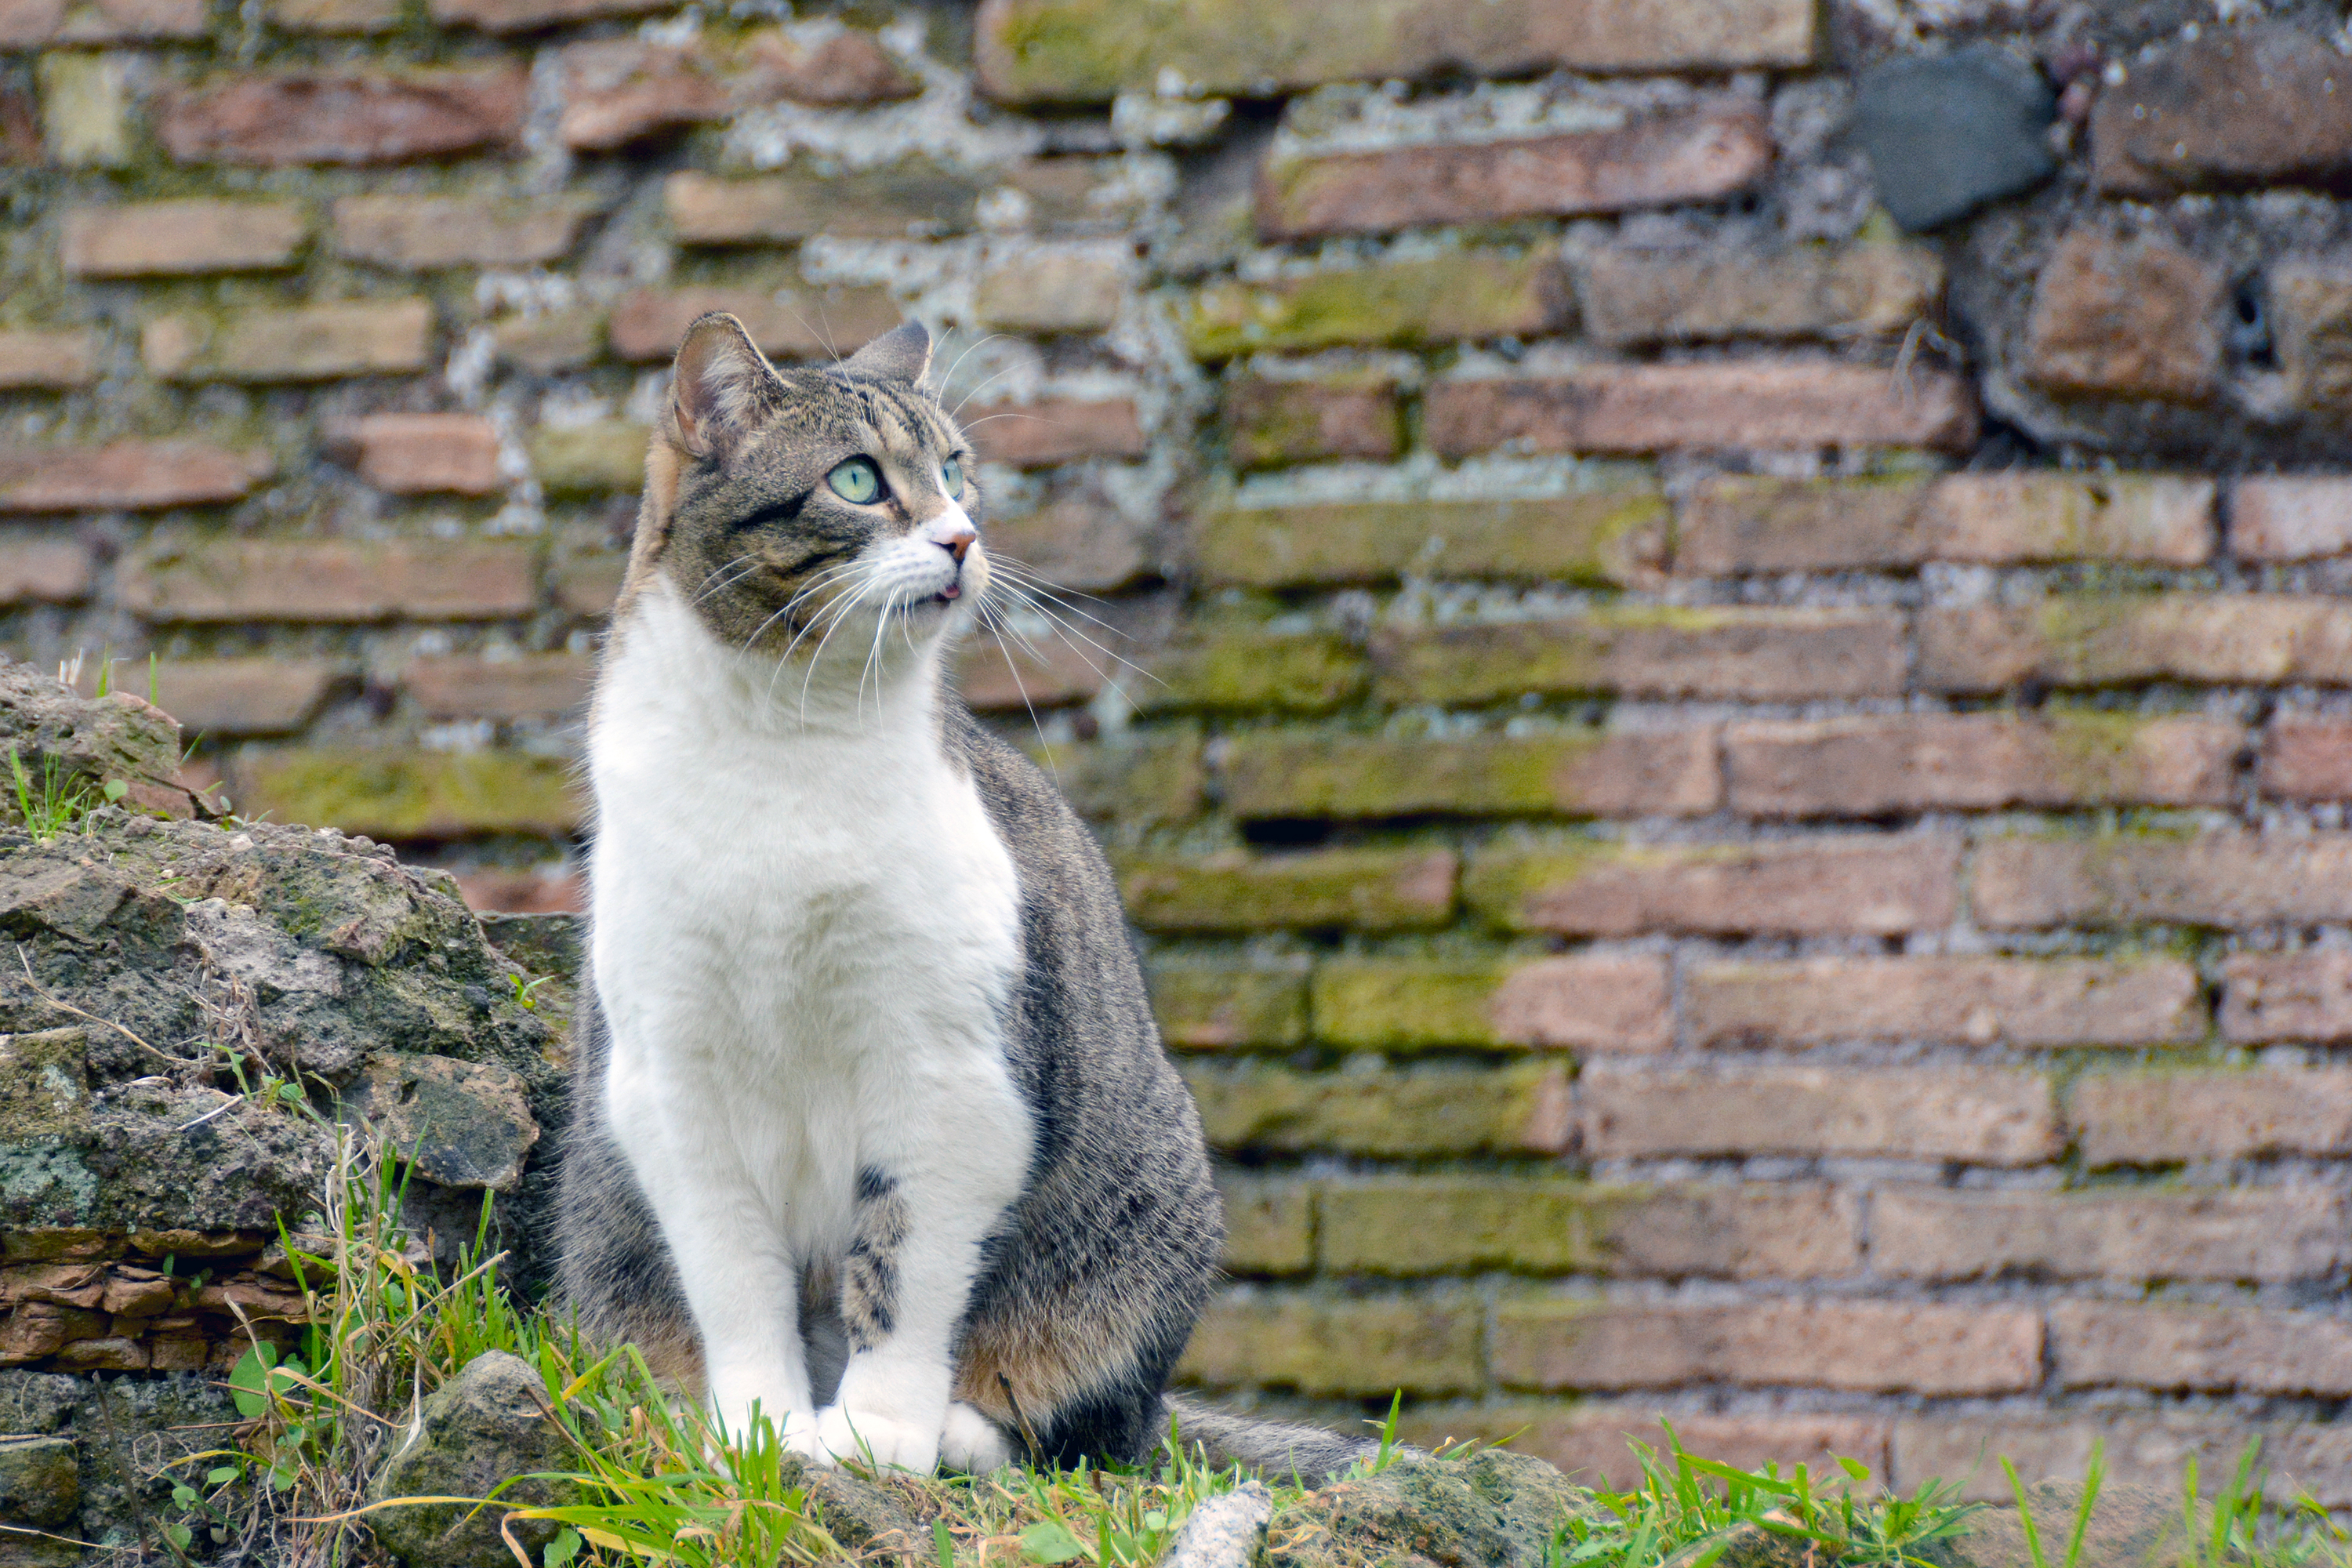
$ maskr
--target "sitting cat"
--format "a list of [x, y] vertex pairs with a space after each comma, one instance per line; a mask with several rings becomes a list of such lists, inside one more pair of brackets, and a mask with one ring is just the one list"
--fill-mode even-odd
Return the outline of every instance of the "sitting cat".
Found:
[[[640, 521], [590, 718], [593, 1000], [563, 1176], [563, 1288], [592, 1334], [636, 1342], [663, 1373], [704, 1387], [714, 1415], [740, 1434], [756, 1406], [803, 1454], [980, 1472], [1014, 1458], [1140, 1459], [1169, 1430], [1165, 1382], [1213, 1281], [1223, 1228], [1195, 1109], [1160, 1047], [1108, 866], [1066, 802], [1023, 754], [979, 726], [942, 681], [943, 658], [990, 585], [971, 450], [924, 382], [930, 342], [920, 325], [902, 326], [835, 367], [776, 372], [730, 315], [696, 321], [677, 356], [671, 403], [651, 445]], [[1261, 1425], [1186, 1406], [1181, 1431], [1213, 1458], [1320, 1477], [1346, 1467], [1365, 1445], [1316, 1429]]]

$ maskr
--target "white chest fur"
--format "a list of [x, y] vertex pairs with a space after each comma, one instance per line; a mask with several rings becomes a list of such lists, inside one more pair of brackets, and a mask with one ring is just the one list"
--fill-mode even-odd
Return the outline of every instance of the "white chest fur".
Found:
[[[945, 1342], [961, 1311], [983, 1236], [1019, 1191], [1031, 1152], [1031, 1120], [1004, 1061], [1001, 1024], [1021, 960], [1016, 873], [971, 780], [942, 753], [932, 659], [909, 659], [877, 687], [802, 693], [803, 668], [738, 657], [657, 582], [643, 596], [604, 672], [589, 747], [598, 822], [593, 857], [593, 973], [612, 1038], [606, 1091], [612, 1126], [663, 1226], [704, 1341], [715, 1405], [731, 1422], [755, 1398], [772, 1414], [810, 1406], [796, 1331], [776, 1316], [798, 1268], [838, 1260], [853, 1232], [861, 1173], [883, 1172], [913, 1213], [899, 1265], [901, 1357], [894, 1393], [868, 1374], [867, 1428], [908, 1403], [944, 1410]], [[861, 1373], [855, 1357], [841, 1396], [850, 1405]]]

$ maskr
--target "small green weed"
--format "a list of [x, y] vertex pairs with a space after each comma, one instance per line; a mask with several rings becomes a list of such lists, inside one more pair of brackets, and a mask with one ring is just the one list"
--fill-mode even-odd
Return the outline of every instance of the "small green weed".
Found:
[[43, 755], [38, 780], [27, 770], [18, 750], [11, 746], [8, 754], [15, 796], [22, 823], [37, 841], [46, 842], [74, 827], [99, 805], [118, 802], [129, 792], [126, 782], [110, 779], [95, 789], [86, 781], [60, 769], [55, 755]]

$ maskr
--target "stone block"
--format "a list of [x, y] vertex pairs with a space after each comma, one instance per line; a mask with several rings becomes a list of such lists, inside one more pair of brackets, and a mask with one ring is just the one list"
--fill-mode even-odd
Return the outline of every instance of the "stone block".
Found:
[[478, 414], [388, 414], [368, 415], [330, 426], [328, 442], [349, 456], [361, 479], [376, 488], [398, 494], [453, 493], [474, 496], [490, 495], [503, 489], [497, 427], [489, 418]]
[[69, 390], [89, 385], [98, 379], [98, 358], [101, 346], [99, 333], [85, 330], [0, 330], [0, 390], [32, 389]]
[[1943, 288], [1943, 265], [1932, 251], [1908, 245], [1864, 243], [1831, 249], [1809, 247], [1766, 252], [1738, 250], [1662, 251], [1615, 246], [1597, 252], [1586, 262], [1579, 282], [1583, 321], [1590, 336], [1612, 347], [1748, 339], [1852, 338], [1901, 333], [1935, 304]]
[[1151, 446], [1131, 398], [1085, 399], [1048, 396], [1024, 404], [974, 404], [957, 419], [982, 459], [1024, 468], [1051, 467], [1087, 458], [1137, 458], [1148, 455]]
[[287, 308], [258, 308], [211, 316], [167, 314], [150, 321], [142, 332], [142, 356], [151, 373], [164, 380], [187, 383], [211, 381], [257, 383], [299, 382], [422, 371], [430, 363], [434, 313], [428, 300], [414, 299], [386, 301], [352, 301]]
[[1402, 406], [1393, 383], [1358, 384], [1248, 378], [1229, 384], [1222, 405], [1223, 422], [1234, 468], [1244, 469], [1272, 468], [1315, 461], [1341, 459], [1391, 460], [1399, 455], [1403, 438]]
[[2336, 1068], [2207, 1071], [2179, 1070], [2093, 1073], [2077, 1079], [2070, 1095], [2069, 1123], [2086, 1166], [2105, 1167], [2294, 1155], [2339, 1156], [2352, 1152], [2352, 1070]]
[[1457, 859], [1449, 852], [1341, 850], [1262, 858], [1223, 856], [1191, 861], [1157, 858], [1129, 859], [1121, 866], [1120, 883], [1131, 920], [1151, 931], [1241, 931], [1287, 928], [1341, 928], [1368, 931], [1423, 929], [1444, 925], [1452, 917]]
[[2158, 198], [2183, 190], [2231, 190], [2273, 184], [2335, 184], [2352, 165], [2352, 107], [2342, 88], [2342, 58], [2318, 37], [2283, 24], [2210, 27], [2197, 37], [2130, 62], [2125, 82], [2099, 94], [2090, 122], [2094, 177], [2103, 193]]
[[204, 87], [167, 89], [158, 101], [154, 133], [174, 161], [270, 166], [312, 163], [365, 165], [520, 149], [524, 127], [529, 76], [520, 67], [505, 65], [478, 68], [389, 73], [331, 72], [232, 76]]
[[1196, 358], [1220, 360], [1254, 352], [1308, 352], [1335, 346], [1414, 346], [1510, 336], [1534, 336], [1565, 329], [1574, 321], [1574, 301], [1557, 257], [1470, 250], [1432, 260], [1391, 261], [1273, 279], [1214, 283], [1193, 294], [1181, 316], [1189, 345]]
[[489, 620], [527, 616], [537, 605], [535, 554], [530, 546], [518, 543], [428, 541], [226, 540], [152, 547], [125, 562], [118, 587], [124, 606], [145, 620], [164, 623], [246, 622], [338, 623], [394, 619]]
[[400, 676], [403, 688], [423, 713], [433, 719], [483, 719], [509, 721], [561, 715], [578, 710], [586, 704], [594, 674], [594, 661], [585, 654], [525, 654], [497, 659], [463, 656], [421, 657], [411, 660]]
[[1108, 329], [1116, 320], [1127, 291], [1126, 267], [1114, 253], [1096, 250], [1044, 250], [1007, 256], [984, 267], [975, 286], [974, 307], [980, 323], [994, 331], [1044, 334], [1098, 332]]
[[1483, 1068], [1451, 1063], [1339, 1072], [1304, 1072], [1255, 1061], [1226, 1063], [1195, 1058], [1179, 1063], [1202, 1115], [1208, 1143], [1214, 1149], [1276, 1153], [1330, 1152], [1387, 1157], [1558, 1154], [1568, 1147], [1572, 1132], [1567, 1077], [1559, 1066], [1531, 1061]]
[[621, 420], [600, 420], [578, 426], [536, 426], [529, 435], [529, 450], [533, 471], [549, 495], [561, 497], [635, 492], [641, 490], [650, 432], [646, 426]]
[[524, 198], [446, 197], [376, 195], [341, 197], [331, 206], [332, 245], [337, 256], [396, 270], [418, 271], [465, 266], [524, 269], [558, 261], [569, 253], [589, 212], [575, 201]]
[[665, 205], [674, 236], [681, 245], [726, 246], [796, 243], [821, 234], [882, 238], [932, 237], [970, 229], [982, 186], [970, 177], [917, 158], [907, 163], [830, 176], [790, 166], [781, 173], [748, 177], [722, 177], [688, 170], [668, 175], [664, 187]]
[[1225, 805], [1243, 819], [1397, 817], [1427, 814], [1465, 816], [1541, 814], [1601, 816], [1705, 816], [1722, 799], [1712, 730], [1611, 733], [1596, 730], [1540, 737], [1407, 741], [1277, 730], [1249, 731], [1225, 738], [1220, 767]]
[[2352, 609], [2336, 599], [2281, 595], [2145, 595], [2056, 597], [2021, 607], [1988, 605], [1927, 608], [1919, 614], [1917, 681], [1929, 690], [1991, 691], [2028, 682], [2058, 687], [2093, 687], [2162, 680], [2221, 684], [2344, 684], [2352, 681]]
[[1685, 977], [1683, 1016], [1694, 1043], [1708, 1046], [1818, 1046], [1867, 1038], [2032, 1048], [2172, 1044], [2201, 1039], [2208, 1023], [2195, 969], [2177, 960], [1858, 957], [1802, 959], [1790, 962], [1720, 962], [1699, 964]]
[[2050, 1315], [2051, 1352], [2060, 1386], [2071, 1389], [2121, 1385], [2164, 1390], [2340, 1396], [2352, 1391], [2352, 1321], [2332, 1314], [2185, 1306], [2143, 1306], [2104, 1301], [2063, 1300], [2053, 1303]]
[[[1474, 857], [1464, 877], [1463, 899], [1475, 912], [1506, 929], [1611, 939], [1654, 932], [1895, 935], [1948, 926], [1957, 914], [1959, 845], [1942, 835], [1869, 835], [1724, 845], [1594, 846], [1573, 849], [1488, 851]], [[1654, 803], [1663, 793], [1653, 788], [1644, 795]]]
[[1129, 696], [1146, 711], [1195, 710], [1214, 711], [1273, 710], [1298, 713], [1328, 712], [1362, 695], [1369, 679], [1364, 655], [1344, 638], [1334, 633], [1269, 633], [1250, 631], [1213, 634], [1166, 649], [1147, 661], [1150, 679], [1133, 683]]
[[1174, 1372], [1177, 1378], [1218, 1386], [1277, 1386], [1309, 1394], [1382, 1396], [1400, 1389], [1421, 1394], [1474, 1392], [1486, 1383], [1481, 1353], [1485, 1310], [1474, 1299], [1373, 1298], [1341, 1300], [1293, 1291], [1232, 1292], [1210, 1301]]
[[101, 447], [0, 447], [0, 512], [57, 512], [83, 510], [148, 510], [225, 503], [240, 500], [276, 470], [274, 460], [264, 451], [235, 452], [193, 442], [119, 441]]
[[1595, 364], [1558, 375], [1461, 375], [1433, 381], [1424, 396], [1424, 432], [1430, 446], [1444, 457], [1459, 458], [1493, 450], [1643, 454], [1683, 448], [1757, 448], [1895, 446], [1965, 452], [1975, 446], [1979, 419], [1969, 384], [1946, 373], [1912, 369], [1897, 383], [1895, 372], [1822, 360], [1753, 359], [1676, 364]]
[[1591, 1158], [1726, 1157], [1874, 1158], [1943, 1161], [1996, 1166], [2031, 1166], [2054, 1158], [2063, 1150], [2052, 1085], [2042, 1074], [2009, 1069], [1941, 1067], [1864, 1068], [1775, 1063], [1714, 1068], [1588, 1067], [1579, 1079], [1577, 1120], [1583, 1152]]
[[1648, 487], [1627, 487], [1536, 500], [1486, 501], [1353, 502], [1223, 509], [1209, 513], [1198, 527], [1194, 552], [1197, 567], [1208, 582], [1271, 588], [1381, 584], [1406, 577], [1509, 578], [1623, 586], [1653, 580], [1666, 561], [1669, 509], [1662, 494]]
[[385, 841], [445, 840], [489, 834], [570, 835], [583, 826], [584, 803], [574, 792], [572, 765], [563, 759], [508, 751], [448, 753], [383, 749], [325, 748], [241, 752], [230, 772], [231, 796], [241, 814], [305, 826], [330, 826]]
[[633, 362], [667, 361], [673, 356], [691, 322], [705, 313], [722, 310], [736, 316], [763, 353], [778, 360], [829, 362], [901, 325], [901, 314], [886, 289], [877, 288], [782, 289], [693, 287], [666, 289], [640, 289], [625, 295], [614, 308], [606, 331], [616, 355]]
[[1728, 795], [1734, 811], [1762, 817], [1874, 816], [1928, 810], [1992, 810], [2009, 806], [2060, 807], [2106, 805], [2224, 805], [2232, 798], [2236, 758], [2245, 742], [2245, 732], [2228, 721], [2187, 717], [2147, 720], [2094, 712], [2053, 712], [2032, 716], [1984, 713], [1738, 722], [1725, 731]]
[[1374, 633], [1371, 652], [1375, 697], [1387, 702], [1466, 705], [1514, 700], [1525, 693], [1613, 693], [1632, 697], [1776, 700], [1893, 696], [1905, 689], [1906, 659], [1901, 615], [1876, 609], [1696, 608], [1604, 605], [1570, 618], [1421, 627], [1385, 627]]
[[1671, 978], [1667, 961], [1654, 955], [1579, 954], [1523, 963], [1439, 963], [1330, 959], [1316, 966], [1309, 984], [1313, 1037], [1328, 1045], [1391, 1052], [1428, 1048], [1526, 1047], [1655, 1053], [1671, 1044], [1674, 1027]]
[[83, 278], [121, 278], [276, 269], [290, 267], [308, 237], [309, 223], [302, 207], [293, 203], [184, 199], [68, 208], [60, 222], [60, 259], [68, 275]]
[[1304, 969], [1264, 969], [1170, 960], [1148, 963], [1146, 976], [1162, 1037], [1171, 1047], [1187, 1049], [1288, 1048], [1301, 1045], [1308, 1037], [1307, 978]]
[[2210, 832], [2189, 837], [2126, 835], [2084, 839], [1998, 837], [1980, 844], [1972, 861], [1972, 898], [1978, 920], [1989, 927], [2011, 929], [2067, 924], [2104, 927], [2155, 922], [2231, 929], [2279, 923], [2313, 924], [2352, 920], [2352, 836], [2332, 833], [2273, 839], [2231, 832]]
[[2022, 373], [2027, 380], [2054, 394], [2164, 399], [2189, 404], [2206, 402], [2220, 389], [2226, 279], [2217, 267], [2158, 235], [2125, 239], [2099, 227], [2080, 227], [2064, 236], [2040, 271], [2028, 322]]
[[1871, 1245], [1873, 1268], [1889, 1278], [1948, 1280], [2020, 1276], [2057, 1279], [2284, 1281], [2331, 1277], [2352, 1258], [2352, 1241], [2341, 1196], [2325, 1191], [2273, 1187], [2235, 1191], [2094, 1190], [2076, 1192], [1965, 1192], [1924, 1188], [1882, 1188], [1874, 1198]]

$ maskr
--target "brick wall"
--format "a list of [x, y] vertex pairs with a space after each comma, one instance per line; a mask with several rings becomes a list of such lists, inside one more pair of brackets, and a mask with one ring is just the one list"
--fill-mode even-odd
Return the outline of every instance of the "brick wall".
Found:
[[1692, 1443], [1741, 1460], [1853, 1453], [1901, 1478], [2081, 1468], [2094, 1436], [2134, 1476], [2265, 1436], [2273, 1463], [2334, 1506], [2352, 1505], [2349, 1157], [2352, 1153], [2352, 110], [2338, 16], [2317, 2], [1811, 0], [1028, 0], [672, 8], [646, 0], [38, 0], [0, 8], [0, 643], [159, 696], [240, 810], [363, 831], [457, 868], [485, 907], [566, 907], [577, 705], [629, 531], [645, 430], [683, 322], [724, 305], [780, 360], [812, 359], [914, 315], [944, 333], [948, 386], [989, 458], [992, 543], [1071, 590], [1073, 637], [971, 650], [964, 690], [1053, 763], [1117, 858], [1168, 1029], [1229, 1168], [1234, 1284], [1205, 1320], [1186, 1371], [1236, 1396], [1343, 1417], [1405, 1388], [1412, 1435], [1498, 1436], [1622, 1477], [1622, 1434], [1670, 1411]]

